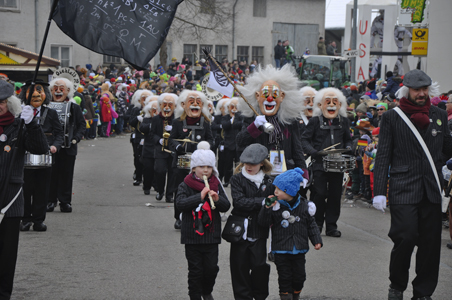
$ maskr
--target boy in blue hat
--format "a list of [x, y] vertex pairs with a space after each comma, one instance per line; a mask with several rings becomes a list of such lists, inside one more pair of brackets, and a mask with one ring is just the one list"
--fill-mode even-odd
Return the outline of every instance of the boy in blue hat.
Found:
[[275, 258], [275, 263], [277, 268], [280, 299], [285, 300], [299, 299], [302, 288], [306, 279], [305, 264], [305, 255], [309, 249], [309, 245], [308, 238], [318, 251], [323, 245], [319, 229], [313, 216], [315, 213], [315, 206], [309, 203], [297, 193], [303, 180], [303, 171], [299, 168], [295, 168], [277, 176], [273, 183], [275, 187], [275, 200], [272, 204], [268, 203], [273, 200], [273, 195], [266, 199], [265, 205], [262, 206], [258, 219], [258, 223], [263, 226], [271, 227], [272, 240], [271, 243], [272, 252]]

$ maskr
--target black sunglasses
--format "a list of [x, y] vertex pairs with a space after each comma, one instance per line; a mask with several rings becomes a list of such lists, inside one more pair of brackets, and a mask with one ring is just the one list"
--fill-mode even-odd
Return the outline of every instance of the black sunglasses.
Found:
[[384, 111], [386, 109], [381, 108], [379, 109], [376, 110], [378, 111]]

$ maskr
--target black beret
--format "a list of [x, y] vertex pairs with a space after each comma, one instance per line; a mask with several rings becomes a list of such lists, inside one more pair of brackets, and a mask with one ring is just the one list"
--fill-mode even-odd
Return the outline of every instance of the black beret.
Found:
[[245, 148], [240, 157], [240, 162], [242, 163], [257, 164], [261, 163], [266, 159], [268, 158], [268, 149], [264, 146], [260, 144], [256, 143]]
[[432, 79], [424, 72], [420, 70], [416, 69], [414, 69], [405, 74], [403, 81], [403, 85], [408, 87], [411, 88], [417, 89], [418, 88], [429, 86], [432, 84]]
[[4, 100], [10, 97], [14, 94], [14, 86], [6, 81], [4, 80], [0, 80], [0, 100]]

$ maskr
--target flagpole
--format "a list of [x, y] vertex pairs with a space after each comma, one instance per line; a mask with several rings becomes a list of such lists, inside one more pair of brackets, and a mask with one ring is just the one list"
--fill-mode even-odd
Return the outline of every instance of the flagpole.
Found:
[[223, 70], [213, 57], [210, 52], [209, 52], [205, 49], [203, 49], [203, 52], [209, 57], [211, 61], [213, 61], [218, 68], [224, 75], [234, 88], [234, 89], [241, 97], [254, 113], [258, 116], [260, 115], [254, 108], [247, 100], [241, 92], [239, 91], [234, 83], [229, 77]]

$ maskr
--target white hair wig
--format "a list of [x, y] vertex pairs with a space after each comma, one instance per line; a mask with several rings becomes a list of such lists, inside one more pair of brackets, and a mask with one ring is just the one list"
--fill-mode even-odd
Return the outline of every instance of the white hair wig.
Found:
[[124, 83], [122, 83], [118, 85], [116, 95], [118, 98], [120, 94], [122, 92], [127, 92], [127, 89], [128, 85]]
[[208, 105], [209, 108], [209, 104], [210, 106], [211, 104], [214, 109], [214, 113], [212, 114], [211, 112], [210, 114], [210, 110], [208, 108], [209, 112], [209, 118], [210, 118], [212, 117], [215, 112], [215, 106], [213, 102], [214, 101], [208, 100], [207, 99]]
[[[238, 88], [256, 111], [260, 111], [259, 103], [254, 94], [261, 89], [263, 83], [267, 81], [272, 80], [278, 83], [280, 87], [280, 91], [284, 92], [285, 96], [278, 110], [277, 115], [280, 122], [284, 124], [289, 124], [298, 119], [302, 110], [300, 103], [300, 96], [298, 88], [298, 80], [296, 75], [291, 69], [290, 64], [286, 64], [281, 69], [277, 69], [271, 65], [267, 65], [264, 69], [259, 65], [251, 76], [247, 78], [247, 85]], [[255, 114], [250, 107], [245, 103], [243, 99], [240, 99], [240, 104], [239, 109], [245, 117], [251, 117]]]
[[158, 101], [159, 105], [161, 105], [165, 97], [170, 96], [173, 98], [173, 102], [175, 106], [179, 97], [176, 94], [172, 93], [163, 93], [158, 97]]
[[142, 89], [140, 89], [136, 91], [132, 97], [132, 99], [131, 104], [135, 106], [135, 107], [142, 108], [141, 104], [139, 100], [141, 98], [141, 94], [144, 92], [149, 92], [151, 95], [152, 96], [154, 95], [151, 91]]
[[231, 99], [229, 98], [224, 98], [218, 101], [216, 106], [215, 115], [221, 115], [221, 109], [224, 105], [225, 110], [225, 114], [227, 114], [229, 113], [228, 109], [229, 101], [231, 101]]
[[[440, 87], [437, 81], [433, 83], [428, 88], [428, 92], [429, 96], [433, 97], [441, 95], [440, 94]], [[408, 98], [409, 92], [409, 87], [405, 86], [400, 87], [398, 90], [395, 94], [397, 99], [399, 99], [404, 98], [402, 97]]]
[[202, 100], [203, 104], [202, 114], [206, 117], [207, 117], [211, 116], [208, 110], [208, 101], [204, 93], [198, 91], [190, 90], [183, 90], [181, 94], [179, 96], [176, 109], [174, 113], [175, 114], [175, 118], [180, 118], [184, 112], [185, 111], [183, 106], [181, 105], [186, 101], [189, 94], [194, 93], [195, 93], [200, 96], [201, 100]]
[[15, 116], [13, 117], [18, 117], [22, 111], [21, 102], [21, 100], [14, 95], [13, 95], [7, 98], [7, 107], [9, 112]]
[[58, 78], [56, 78], [49, 82], [49, 88], [52, 92], [54, 86], [57, 81], [63, 81], [65, 84], [69, 89], [68, 95], [68, 99], [72, 99], [75, 91], [73, 82], [66, 78], [60, 77]]
[[313, 116], [319, 116], [323, 115], [323, 113], [319, 105], [322, 101], [324, 96], [327, 92], [334, 92], [341, 104], [341, 106], [339, 110], [339, 115], [346, 118], [347, 116], [347, 104], [346, 99], [342, 92], [338, 89], [336, 88], [330, 87], [328, 88], [324, 88], [322, 89], [315, 95], [314, 102]]
[[150, 118], [151, 116], [149, 112], [149, 111], [152, 107], [154, 103], [157, 103], [157, 112], [161, 112], [160, 111], [159, 107], [158, 102], [157, 100], [153, 100], [146, 104], [143, 110], [145, 112], [145, 116], [144, 117], [146, 118]]

